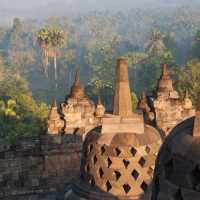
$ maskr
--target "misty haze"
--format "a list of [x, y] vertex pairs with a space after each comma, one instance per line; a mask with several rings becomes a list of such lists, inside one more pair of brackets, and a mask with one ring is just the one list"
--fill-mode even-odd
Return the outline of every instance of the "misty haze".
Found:
[[148, 9], [152, 8], [163, 9], [185, 7], [193, 7], [200, 6], [200, 2], [197, 0], [189, 0], [191, 1], [183, 0], [115, 0], [117, 1], [109, 0], [100, 0], [102, 1], [94, 0], [34, 0], [36, 1], [28, 0], [0, 0], [0, 23], [11, 23], [11, 21], [14, 17], [29, 18], [38, 18], [36, 19], [46, 18], [50, 16], [77, 16], [78, 13], [84, 13], [89, 11], [102, 10], [108, 10], [116, 12], [117, 11], [125, 11], [129, 10], [133, 8]]
[[200, 59], [200, 0], [0, 0], [0, 200], [200, 200]]

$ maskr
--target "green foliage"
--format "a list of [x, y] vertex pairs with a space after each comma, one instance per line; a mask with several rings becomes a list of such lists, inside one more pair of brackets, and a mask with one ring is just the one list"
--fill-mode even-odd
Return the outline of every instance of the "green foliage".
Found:
[[[168, 52], [172, 52], [175, 59], [179, 58], [179, 62], [184, 63], [187, 53], [190, 49], [191, 42], [199, 26], [198, 11], [181, 8], [177, 13], [176, 10], [167, 11], [163, 10], [161, 15], [159, 10], [149, 11], [142, 11], [122, 13], [98, 12], [94, 12], [82, 15], [74, 19], [65, 17], [61, 18], [57, 17], [50, 18], [42, 23], [44, 28], [40, 27], [42, 25], [36, 21], [23, 21], [19, 19], [14, 19], [12, 27], [0, 27], [0, 56], [4, 58], [7, 66], [14, 69], [22, 75], [28, 82], [35, 98], [47, 101], [50, 99], [55, 82], [53, 66], [49, 64], [48, 68], [41, 64], [41, 56], [37, 42], [43, 47], [45, 47], [50, 57], [56, 55], [53, 47], [58, 44], [58, 50], [62, 46], [62, 52], [58, 61], [59, 67], [57, 71], [58, 75], [58, 91], [57, 97], [63, 98], [68, 93], [73, 80], [73, 75], [76, 68], [80, 68], [83, 84], [94, 83], [96, 88], [113, 85], [114, 69], [117, 57], [128, 55], [130, 62], [130, 78], [133, 85], [137, 92], [141, 89], [151, 90], [153, 84], [149, 85], [150, 75], [153, 75], [152, 79], [158, 76], [156, 71], [160, 61], [161, 54], [167, 54], [164, 50], [167, 46]], [[63, 45], [63, 35], [60, 31], [67, 35], [68, 42]], [[145, 46], [149, 39], [149, 52], [144, 52]], [[138, 75], [144, 77], [140, 87]], [[42, 70], [48, 71], [48, 77], [40, 71]], [[152, 61], [153, 57], [157, 57], [157, 61]], [[110, 69], [107, 63], [111, 62]], [[151, 35], [151, 30], [155, 30]], [[156, 62], [156, 67], [152, 65]], [[53, 60], [49, 59], [50, 64]], [[100, 73], [101, 69], [105, 72]]]
[[154, 56], [160, 56], [165, 53], [166, 49], [166, 47], [163, 40], [163, 36], [161, 34], [159, 30], [154, 30], [152, 33], [151, 37], [147, 44], [146, 45], [146, 51], [147, 51], [149, 55]]
[[3, 116], [4, 115], [5, 118], [13, 117], [17, 117], [17, 115], [15, 111], [16, 107], [16, 101], [12, 99], [10, 99], [6, 102], [5, 103], [2, 99], [0, 102], [0, 112]]
[[43, 46], [43, 45], [47, 46], [51, 48], [54, 47], [54, 48], [57, 47], [62, 47], [65, 43], [65, 35], [63, 30], [59, 28], [53, 27], [47, 27], [40, 29], [37, 34], [37, 38], [40, 45]]
[[[200, 31], [197, 30], [200, 26], [199, 13], [199, 8], [182, 8], [180, 9], [164, 10], [160, 11], [156, 9], [150, 10], [140, 10], [130, 11], [125, 13], [121, 12], [114, 13], [108, 12], [93, 12], [82, 15], [76, 18], [56, 18], [54, 17], [42, 22], [45, 26], [41, 27], [41, 23], [36, 21], [25, 21], [15, 18], [11, 27], [0, 26], [0, 120], [1, 135], [4, 139], [14, 142], [18, 138], [25, 136], [30, 136], [40, 134], [45, 126], [44, 122], [47, 116], [48, 108], [44, 102], [50, 102], [53, 95], [55, 95], [54, 90], [55, 81], [54, 72], [58, 72], [57, 81], [57, 99], [62, 100], [68, 94], [74, 78], [74, 72], [78, 67], [81, 72], [81, 78], [82, 84], [86, 86], [86, 91], [90, 97], [94, 99], [100, 95], [106, 104], [108, 110], [112, 109], [112, 102], [115, 74], [116, 58], [123, 56], [128, 57], [129, 61], [129, 76], [132, 88], [130, 88], [138, 94], [143, 90], [150, 95], [155, 88], [161, 72], [161, 64], [167, 63], [173, 71], [173, 76], [176, 85], [182, 96], [188, 91], [194, 102], [199, 91], [199, 81], [200, 74], [199, 70], [200, 44]], [[54, 60], [54, 67], [59, 64], [58, 70], [53, 69], [53, 65], [50, 65], [54, 58], [59, 56], [59, 61]], [[49, 67], [42, 65], [41, 54], [40, 48], [42, 49], [43, 57], [45, 62]], [[136, 102], [136, 95], [132, 94], [133, 102]], [[193, 60], [188, 62], [191, 51]], [[176, 62], [184, 66], [177, 67]], [[41, 71], [45, 69], [47, 76]], [[135, 110], [136, 103], [132, 106]], [[66, 35], [69, 36], [66, 43]]]
[[56, 59], [59, 55], [59, 48], [64, 46], [65, 42], [65, 34], [63, 30], [59, 28], [53, 27], [45, 27], [41, 29], [40, 29], [37, 34], [37, 40], [41, 48], [42, 48], [45, 65], [45, 71], [47, 75], [47, 69], [46, 67], [49, 63], [49, 58], [54, 58], [54, 72], [56, 83], [56, 88], [57, 86], [57, 59]]
[[128, 58], [130, 68], [136, 69], [139, 64], [146, 62], [148, 58], [148, 54], [147, 54], [143, 52], [132, 52], [130, 53], [130, 52], [124, 56]]
[[200, 30], [198, 30], [194, 38], [193, 44], [193, 48], [192, 53], [193, 58], [200, 58]]
[[[183, 65], [187, 62], [189, 53], [193, 42], [193, 57], [197, 58], [200, 51], [198, 46], [199, 40], [198, 27], [200, 27], [199, 12], [198, 8], [182, 8], [180, 9], [164, 10], [160, 11], [156, 9], [150, 10], [139, 10], [113, 13], [109, 12], [95, 12], [87, 13], [76, 18], [64, 17], [52, 17], [45, 21], [41, 22], [27, 20], [25, 21], [15, 18], [11, 27], [0, 26], [0, 81], [5, 74], [18, 74], [28, 81], [29, 88], [27, 85], [20, 89], [23, 93], [28, 91], [30, 95], [29, 86], [33, 94], [34, 98], [40, 101], [50, 102], [53, 95], [57, 95], [58, 100], [62, 100], [68, 94], [74, 78], [74, 72], [78, 67], [81, 72], [81, 81], [86, 87], [90, 96], [94, 98], [100, 94], [108, 104], [113, 93], [113, 88], [115, 73], [116, 58], [123, 56], [129, 57], [129, 76], [132, 88], [137, 94], [143, 90], [150, 94], [154, 90], [161, 71], [160, 64], [166, 63], [173, 67], [177, 62]], [[15, 77], [16, 82], [12, 82], [12, 78], [6, 81], [8, 85], [1, 86], [4, 90], [3, 99], [6, 103], [10, 96], [17, 94], [17, 84], [22, 87], [23, 83]], [[42, 48], [44, 58], [54, 58], [54, 56], [60, 56], [56, 63], [60, 66], [57, 71], [57, 94], [54, 93], [55, 87], [54, 69], [51, 63], [54, 59], [49, 59], [49, 65], [44, 69], [41, 58], [41, 52], [39, 46]], [[2, 70], [1, 65], [5, 65], [7, 68]], [[41, 72], [45, 70], [48, 76]], [[26, 102], [22, 96], [19, 99]], [[8, 96], [7, 91], [13, 94]], [[69, 36], [66, 43], [66, 35]], [[13, 90], [9, 89], [13, 86]]]
[[194, 59], [190, 61], [183, 67], [181, 68], [176, 68], [174, 69], [174, 73], [176, 81], [176, 86], [182, 97], [183, 96], [184, 96], [187, 91], [190, 97], [191, 97], [193, 102], [196, 103], [197, 98], [199, 93], [200, 93], [200, 60], [198, 59]]
[[45, 27], [41, 29], [40, 29], [37, 34], [37, 40], [39, 44], [42, 48], [45, 54], [44, 56], [50, 57], [54, 57], [55, 56], [58, 54], [58, 48], [63, 47], [65, 43], [65, 34], [63, 30], [59, 28], [55, 27]]
[[46, 104], [42, 103], [40, 104], [35, 102], [28, 88], [26, 81], [21, 78], [20, 76], [7, 76], [3, 78], [0, 82], [0, 126], [1, 130], [0, 137], [11, 143], [15, 143], [16, 141], [22, 137], [28, 137], [36, 136], [39, 134], [43, 133], [45, 126], [45, 122], [47, 118], [48, 112], [48, 108]]
[[89, 85], [91, 85], [95, 88], [96, 92], [95, 91], [96, 95], [102, 92], [100, 91], [103, 90], [105, 88], [113, 88], [114, 79], [115, 69], [115, 63], [114, 59], [107, 59], [109, 60], [104, 60], [101, 64], [93, 66], [93, 74], [90, 81]]
[[138, 99], [135, 93], [133, 91], [131, 94], [132, 106], [134, 112], [137, 108], [138, 104]]

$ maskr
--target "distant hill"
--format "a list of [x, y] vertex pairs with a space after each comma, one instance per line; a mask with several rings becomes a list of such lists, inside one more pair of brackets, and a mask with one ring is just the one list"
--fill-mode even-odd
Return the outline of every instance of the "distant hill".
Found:
[[102, 1], [96, 0], [42, 0], [38, 1], [26, 0], [0, 0], [0, 23], [7, 23], [11, 22], [14, 17], [27, 18], [46, 18], [50, 16], [67, 16], [76, 15], [80, 13], [89, 11], [94, 10], [126, 10], [132, 8], [141, 8], [145, 9], [158, 7], [159, 8], [175, 7], [190, 6], [200, 6], [200, 1], [198, 0], [151, 0], [100, 0]]

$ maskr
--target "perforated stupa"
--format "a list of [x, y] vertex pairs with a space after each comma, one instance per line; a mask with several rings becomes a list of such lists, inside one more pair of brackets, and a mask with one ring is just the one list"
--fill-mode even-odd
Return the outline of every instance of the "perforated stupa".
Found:
[[91, 199], [95, 200], [99, 199], [129, 199], [133, 200], [146, 199], [150, 199], [149, 194], [149, 184], [151, 183], [156, 156], [161, 143], [160, 136], [156, 129], [144, 123], [143, 114], [132, 113], [132, 106], [128, 75], [128, 62], [126, 58], [122, 58], [117, 61], [116, 76], [116, 83], [113, 114], [105, 114], [102, 120], [102, 126], [96, 128], [88, 133], [83, 148], [83, 152], [81, 172], [81, 178], [66, 194], [66, 199]]

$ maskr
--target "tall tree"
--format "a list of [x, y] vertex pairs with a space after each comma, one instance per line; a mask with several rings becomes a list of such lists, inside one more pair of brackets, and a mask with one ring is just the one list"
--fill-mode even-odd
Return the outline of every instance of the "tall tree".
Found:
[[146, 49], [149, 54], [153, 56], [159, 56], [163, 54], [166, 50], [166, 47], [164, 43], [163, 38], [160, 31], [158, 30], [154, 30], [152, 33], [150, 40], [147, 42]]
[[44, 131], [49, 108], [46, 104], [36, 102], [32, 96], [32, 94], [28, 87], [28, 83], [23, 79], [19, 76], [13, 75], [6, 75], [0, 82], [0, 138], [9, 142], [14, 142], [22, 137], [29, 137], [36, 136]]
[[200, 30], [198, 30], [195, 36], [193, 43], [192, 56], [196, 58], [200, 58]]
[[37, 40], [42, 49], [45, 63], [45, 71], [47, 74], [47, 67], [49, 63], [49, 58], [53, 58], [54, 60], [54, 66], [55, 80], [57, 83], [57, 58], [60, 54], [59, 48], [60, 49], [65, 43], [65, 35], [64, 31], [59, 28], [53, 27], [45, 27], [41, 29], [40, 29], [37, 34]]
[[200, 63], [199, 59], [192, 59], [194, 60], [190, 60], [184, 67], [179, 68], [175, 68], [173, 73], [176, 81], [176, 86], [179, 92], [183, 97], [187, 91], [189, 95], [195, 104], [197, 102], [199, 91], [200, 93], [200, 83], [199, 85], [200, 79]]

